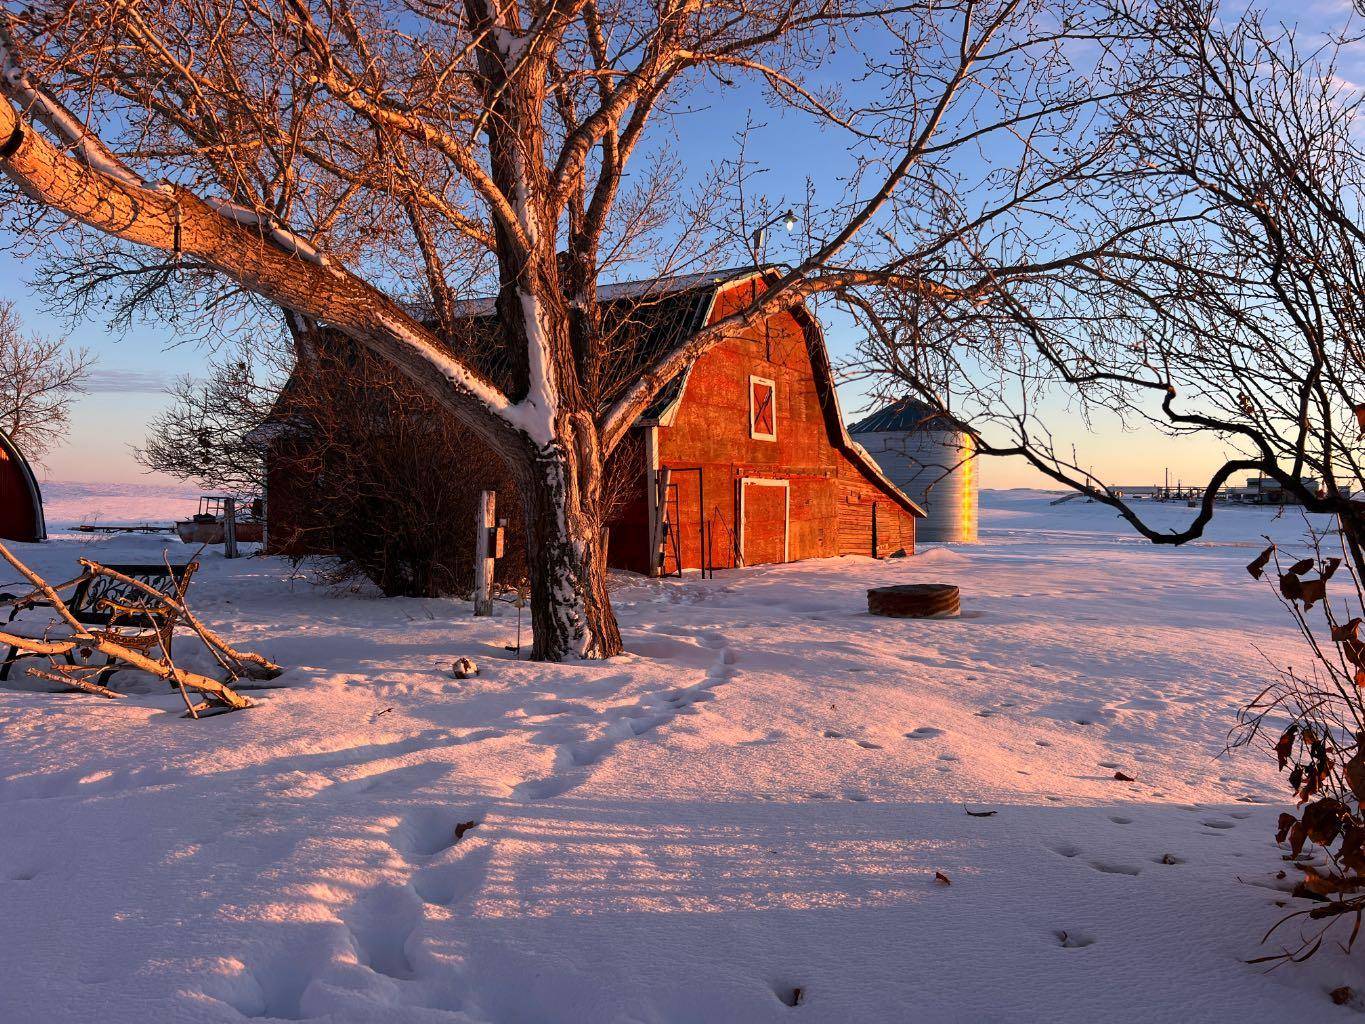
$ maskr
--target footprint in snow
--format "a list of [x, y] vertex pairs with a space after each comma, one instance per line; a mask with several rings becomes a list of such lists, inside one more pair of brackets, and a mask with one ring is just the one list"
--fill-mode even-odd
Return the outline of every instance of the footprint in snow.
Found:
[[907, 739], [918, 740], [928, 739], [944, 735], [944, 730], [934, 727], [925, 726], [917, 728], [911, 732], [904, 734]]

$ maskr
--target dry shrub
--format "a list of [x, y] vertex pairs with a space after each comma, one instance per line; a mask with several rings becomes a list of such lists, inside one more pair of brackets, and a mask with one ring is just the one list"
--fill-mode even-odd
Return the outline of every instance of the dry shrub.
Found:
[[1365, 912], [1365, 709], [1365, 642], [1359, 635], [1365, 601], [1353, 545], [1341, 537], [1341, 554], [1328, 553], [1323, 546], [1341, 535], [1310, 531], [1313, 553], [1286, 566], [1272, 543], [1247, 568], [1252, 577], [1264, 580], [1294, 620], [1311, 654], [1307, 671], [1277, 666], [1273, 680], [1244, 708], [1230, 738], [1229, 747], [1263, 744], [1285, 775], [1296, 806], [1278, 817], [1276, 841], [1289, 847], [1284, 857], [1301, 876], [1292, 887], [1292, 895], [1313, 901], [1314, 906], [1288, 914], [1267, 933], [1267, 939], [1290, 920], [1308, 925], [1291, 945], [1253, 962], [1301, 961], [1315, 954], [1333, 926], [1344, 919], [1354, 921], [1346, 945], [1353, 944]]
[[[521, 504], [500, 460], [432, 400], [387, 365], [354, 346], [335, 344], [298, 367], [273, 412], [268, 473], [272, 548], [296, 557], [327, 553], [339, 559], [330, 582], [365, 576], [387, 596], [433, 597], [468, 594], [473, 574], [472, 527], [478, 493], [487, 488], [498, 492], [498, 517], [519, 524]], [[499, 566], [499, 578], [509, 582], [524, 574], [524, 556], [518, 544], [510, 544]]]

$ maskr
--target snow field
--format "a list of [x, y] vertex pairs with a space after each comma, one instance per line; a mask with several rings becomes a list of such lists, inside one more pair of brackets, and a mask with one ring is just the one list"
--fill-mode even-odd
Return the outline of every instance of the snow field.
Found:
[[[1267, 756], [1221, 752], [1235, 710], [1267, 675], [1265, 659], [1302, 661], [1298, 641], [1275, 601], [1243, 572], [1264, 534], [1301, 536], [1302, 519], [1240, 508], [1220, 515], [1209, 542], [1172, 552], [1143, 544], [1102, 509], [1029, 491], [983, 495], [983, 543], [896, 560], [836, 559], [661, 581], [620, 576], [614, 596], [630, 654], [610, 662], [549, 666], [514, 660], [515, 610], [476, 621], [459, 602], [390, 600], [316, 590], [275, 560], [206, 558], [189, 600], [212, 625], [289, 666], [281, 689], [253, 692], [258, 708], [193, 723], [178, 718], [179, 697], [125, 675], [114, 683], [137, 692], [124, 702], [0, 690], [0, 946], [0, 1020], [21, 1022], [319, 1020], [355, 1022], [1208, 1021], [1352, 1019], [1365, 1005], [1333, 1006], [1326, 993], [1343, 984], [1365, 993], [1359, 960], [1329, 947], [1306, 965], [1268, 972], [1244, 961], [1272, 950], [1257, 941], [1296, 901], [1272, 832], [1287, 793]], [[864, 589], [881, 583], [941, 580], [962, 586], [963, 617], [904, 622], [867, 616]], [[137, 537], [20, 547], [35, 568], [58, 577], [81, 553], [112, 561], [160, 560], [164, 538]], [[457, 683], [447, 669], [457, 655], [474, 657], [482, 673]]]

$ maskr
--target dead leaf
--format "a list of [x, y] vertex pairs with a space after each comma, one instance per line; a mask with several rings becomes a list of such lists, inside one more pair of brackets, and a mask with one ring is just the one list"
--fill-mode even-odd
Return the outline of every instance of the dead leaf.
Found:
[[1320, 873], [1313, 867], [1307, 864], [1298, 866], [1305, 876], [1301, 884], [1307, 890], [1320, 896], [1357, 891], [1365, 884], [1365, 879]]
[[934, 878], [937, 883], [945, 886], [952, 885], [951, 880], [945, 874], [940, 871], [936, 871]]
[[1365, 828], [1349, 819], [1345, 827], [1342, 843], [1337, 857], [1345, 867], [1360, 874], [1365, 874]]
[[1325, 577], [1302, 582], [1299, 589], [1299, 598], [1303, 601], [1304, 609], [1308, 610], [1317, 602], [1325, 600]]
[[1287, 812], [1283, 812], [1279, 815], [1278, 822], [1278, 826], [1276, 834], [1276, 843], [1282, 843], [1285, 841], [1290, 829], [1297, 823], [1297, 819], [1294, 815]]
[[1304, 845], [1308, 838], [1306, 829], [1301, 821], [1296, 821], [1294, 825], [1289, 829], [1288, 838], [1291, 849], [1291, 857], [1296, 859], [1300, 854]]
[[1298, 730], [1297, 724], [1291, 724], [1278, 739], [1274, 748], [1278, 759], [1278, 766], [1280, 770], [1284, 769], [1292, 755], [1293, 743]]
[[992, 816], [998, 813], [996, 810], [982, 811], [972, 811], [964, 806], [964, 810], [969, 816], [976, 817], [987, 817]]
[[1288, 574], [1298, 576], [1302, 576], [1304, 573], [1312, 571], [1314, 563], [1312, 558], [1306, 558], [1294, 563], [1288, 570]]
[[1342, 558], [1335, 557], [1327, 560], [1322, 569], [1321, 575], [1323, 580], [1330, 580], [1342, 563]]
[[480, 824], [479, 822], [471, 820], [471, 821], [457, 823], [454, 828], [454, 836], [457, 841], [463, 838], [466, 833]]
[[1114, 780], [1125, 782], [1133, 782], [1137, 780], [1121, 771], [1116, 771], [1113, 776]]
[[1302, 821], [1310, 839], [1322, 846], [1326, 846], [1335, 840], [1341, 831], [1343, 820], [1349, 813], [1348, 809], [1341, 801], [1329, 797], [1308, 805], [1303, 810]]
[[1327, 897], [1309, 887], [1305, 881], [1301, 881], [1295, 885], [1291, 891], [1290, 895], [1297, 898], [1301, 898], [1313, 900], [1319, 902], [1327, 902]]
[[1331, 627], [1331, 639], [1335, 642], [1342, 642], [1356, 639], [1358, 635], [1358, 630], [1362, 621], [1361, 617], [1355, 617], [1344, 624]]
[[1344, 764], [1344, 777], [1349, 787], [1358, 800], [1365, 800], [1365, 755], [1358, 746], [1356, 753]]
[[1345, 1005], [1353, 998], [1354, 994], [1351, 986], [1341, 986], [1332, 990], [1329, 995], [1333, 1003], [1337, 1005]]
[[1266, 566], [1275, 550], [1275, 545], [1272, 544], [1261, 552], [1251, 563], [1246, 566], [1247, 571], [1253, 578], [1258, 579], [1262, 578]]
[[1288, 600], [1297, 600], [1300, 596], [1302, 589], [1302, 582], [1298, 576], [1292, 573], [1288, 573], [1280, 576], [1279, 587], [1281, 594]]

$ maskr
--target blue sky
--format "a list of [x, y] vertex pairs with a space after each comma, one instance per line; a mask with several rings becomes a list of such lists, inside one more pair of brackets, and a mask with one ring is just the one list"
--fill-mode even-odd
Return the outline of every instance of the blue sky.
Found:
[[[48, 457], [44, 473], [47, 479], [98, 482], [154, 481], [133, 461], [131, 449], [142, 442], [148, 421], [167, 404], [162, 388], [176, 375], [202, 373], [209, 357], [205, 350], [179, 341], [169, 325], [145, 324], [121, 335], [96, 319], [70, 323], [46, 310], [43, 300], [27, 283], [33, 268], [18, 257], [0, 250], [0, 298], [15, 301], [31, 330], [66, 336], [97, 353], [98, 362], [89, 393], [76, 403], [67, 443]], [[800, 202], [807, 177], [832, 192], [845, 165], [840, 140], [820, 135], [793, 117], [777, 118], [764, 108], [757, 90], [735, 89], [682, 122], [681, 137], [689, 152], [689, 178], [699, 179], [713, 162], [733, 155], [733, 135], [749, 117], [762, 124], [750, 153], [766, 168], [760, 183], [777, 210]], [[1196, 481], [1220, 460], [1218, 443], [1208, 440], [1171, 440], [1149, 432], [1125, 432], [1114, 422], [1093, 424], [1093, 433], [1077, 418], [1057, 409], [1053, 418], [1057, 438], [1076, 447], [1082, 465], [1091, 464], [1107, 482], [1130, 485], [1157, 482], [1169, 468], [1172, 480]], [[1336, 20], [1349, 4], [1337, 2], [1291, 4], [1281, 1], [1270, 7], [1308, 27]], [[1028, 466], [996, 459], [982, 467], [986, 487], [1028, 486], [1041, 480]], [[852, 351], [856, 338], [847, 323], [827, 320], [828, 339], [835, 362]], [[857, 386], [841, 389], [844, 410], [851, 418], [867, 404]], [[828, 64], [828, 75], [835, 80], [853, 69], [856, 56], [835, 54]]]

